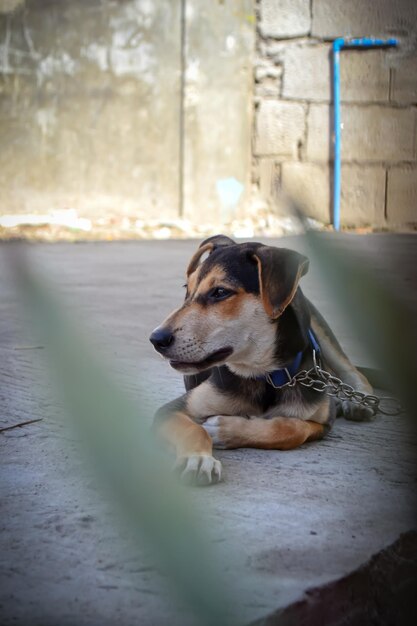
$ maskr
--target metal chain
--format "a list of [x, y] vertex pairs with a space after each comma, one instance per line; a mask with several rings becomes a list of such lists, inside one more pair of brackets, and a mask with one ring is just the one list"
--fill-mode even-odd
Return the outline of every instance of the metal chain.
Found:
[[268, 382], [277, 389], [283, 389], [289, 387], [293, 387], [298, 384], [339, 399], [346, 400], [365, 407], [371, 410], [374, 416], [377, 412], [387, 415], [399, 415], [403, 410], [398, 400], [389, 396], [380, 397], [355, 390], [354, 388], [328, 372], [321, 367], [317, 361], [314, 349], [313, 352], [314, 366], [308, 370], [301, 370], [292, 377], [287, 373], [289, 381], [282, 385], [276, 387], [268, 373], [266, 376]]

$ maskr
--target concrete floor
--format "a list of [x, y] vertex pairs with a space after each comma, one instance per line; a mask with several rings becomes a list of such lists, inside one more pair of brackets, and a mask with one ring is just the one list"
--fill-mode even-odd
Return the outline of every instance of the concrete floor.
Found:
[[[7, 246], [3, 246], [0, 292], [1, 405], [0, 428], [31, 419], [44, 418], [40, 422], [0, 433], [1, 461], [0, 528], [0, 623], [24, 625], [75, 624], [82, 626], [193, 624], [190, 614], [175, 603], [160, 575], [145, 563], [146, 546], [134, 553], [125, 534], [115, 522], [104, 496], [93, 480], [86, 480], [76, 435], [61, 418], [59, 405], [50, 398], [42, 378], [43, 350], [34, 348], [37, 337], [23, 338], [16, 308], [16, 296], [7, 267]], [[224, 546], [229, 542], [238, 554], [238, 571], [230, 571], [240, 590], [239, 600], [247, 622], [268, 616], [307, 597], [306, 592], [345, 577], [399, 538], [400, 534], [414, 528], [414, 465], [416, 448], [405, 417], [378, 417], [374, 423], [360, 424], [339, 420], [327, 439], [290, 452], [243, 450], [218, 452], [225, 471], [225, 482], [211, 489], [191, 490], [197, 506], [208, 508], [214, 543]], [[92, 328], [116, 364], [121, 383], [138, 401], [143, 384], [147, 391], [145, 405], [150, 419], [156, 407], [182, 393], [182, 379], [154, 353], [147, 339], [149, 333], [182, 298], [185, 266], [196, 245], [193, 241], [33, 245], [32, 263], [45, 267], [77, 319]], [[341, 236], [339, 245], [364, 258], [384, 280], [392, 280], [416, 311], [417, 239], [413, 236], [380, 235], [356, 236]], [[314, 266], [303, 281], [306, 294], [319, 306], [354, 361], [363, 366], [371, 363]], [[288, 238], [270, 243], [303, 250], [302, 238]]]

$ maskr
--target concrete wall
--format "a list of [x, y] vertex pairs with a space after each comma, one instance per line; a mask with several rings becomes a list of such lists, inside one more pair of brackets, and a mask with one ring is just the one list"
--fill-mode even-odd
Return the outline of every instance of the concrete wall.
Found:
[[249, 206], [251, 185], [252, 96], [253, 92], [253, 78], [252, 63], [255, 45], [255, 22], [252, 0], [233, 0], [213, 1], [187, 0], [185, 16], [185, 53], [184, 116], [184, 168], [183, 215], [195, 223], [212, 223], [225, 224], [244, 216]]
[[251, 184], [252, 68], [255, 22], [251, 0], [229, 0], [206, 3], [189, 0], [0, 0], [0, 213], [49, 212], [56, 209], [73, 208], [81, 215], [95, 220], [128, 218], [170, 220], [185, 216], [196, 222], [227, 219], [244, 210]]
[[399, 50], [346, 51], [341, 53], [342, 135], [342, 224], [359, 226], [366, 225], [395, 227], [417, 222], [417, 2], [413, 0], [270, 0], [259, 0], [257, 4], [258, 20], [257, 55], [255, 66], [255, 104], [254, 179], [265, 199], [273, 204], [275, 191], [280, 185], [303, 202], [312, 216], [326, 222], [331, 220], [332, 154], [331, 39], [342, 36], [398, 36], [401, 42]]
[[[178, 202], [178, 175], [180, 96], [180, 0], [101, 2], [97, 0], [28, 0], [13, 12], [0, 15], [0, 139], [0, 204], [2, 213], [47, 212], [56, 209], [73, 208], [90, 217], [145, 213], [151, 217], [176, 215]], [[159, 46], [162, 38], [166, 46]]]
[[[274, 206], [277, 186], [282, 185], [304, 202], [312, 216], [330, 222], [332, 178], [330, 47], [335, 36], [364, 35], [399, 36], [401, 49], [342, 52], [342, 224], [393, 228], [417, 222], [417, 1], [409, 0], [215, 0], [0, 0], [0, 213], [45, 212], [69, 207], [92, 219], [175, 220], [183, 216], [195, 224], [227, 224], [250, 214], [251, 178], [270, 207]], [[254, 8], [258, 17], [254, 74], [255, 26]]]

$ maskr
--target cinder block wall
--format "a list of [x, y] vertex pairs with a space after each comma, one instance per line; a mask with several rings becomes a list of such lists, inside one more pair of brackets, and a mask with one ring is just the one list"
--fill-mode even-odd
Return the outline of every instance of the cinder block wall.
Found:
[[396, 50], [345, 51], [341, 53], [342, 137], [342, 187], [341, 210], [342, 224], [349, 226], [370, 226], [394, 228], [417, 224], [417, 0], [280, 0], [257, 0], [257, 54], [255, 62], [255, 116], [253, 177], [263, 198], [270, 204], [274, 203], [277, 188], [281, 186], [303, 202], [311, 216], [327, 223], [331, 220], [332, 164], [333, 155], [332, 136], [331, 43], [338, 36], [398, 36], [402, 45]]

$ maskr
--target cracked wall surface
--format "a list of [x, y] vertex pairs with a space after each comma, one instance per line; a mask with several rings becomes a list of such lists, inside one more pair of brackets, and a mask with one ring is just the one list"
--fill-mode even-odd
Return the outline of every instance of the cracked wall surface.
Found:
[[225, 2], [205, 3], [188, 0], [0, 0], [0, 214], [35, 214], [74, 209], [81, 216], [95, 221], [124, 218], [128, 221], [164, 220], [170, 223], [185, 217], [195, 224], [220, 220], [229, 221], [248, 204], [251, 174], [252, 56], [254, 44], [254, 21], [252, 0], [229, 0]]
[[[179, 192], [177, 170], [178, 157], [180, 2], [165, 0], [158, 2], [122, 0], [118, 3], [102, 3], [96, 0], [86, 3], [81, 0], [63, 1], [28, 0], [17, 5], [13, 11], [0, 13], [0, 213], [46, 212], [74, 208], [82, 215], [99, 219], [105, 214], [128, 215], [139, 208], [153, 218], [162, 212], [167, 217], [175, 215]], [[163, 48], [158, 44], [162, 37], [167, 44]]]
[[415, 0], [401, 0], [395, 3], [387, 0], [257, 0], [257, 44], [254, 75], [255, 88], [254, 93], [255, 105], [253, 178], [264, 200], [272, 206], [276, 202], [277, 190], [283, 188], [304, 205], [310, 216], [328, 223], [331, 219], [333, 175], [331, 41], [337, 37], [364, 36], [397, 37], [401, 43], [397, 49], [350, 50], [341, 52], [342, 146], [342, 172], [341, 217], [342, 225], [399, 228], [415, 225], [417, 221], [417, 7]]

